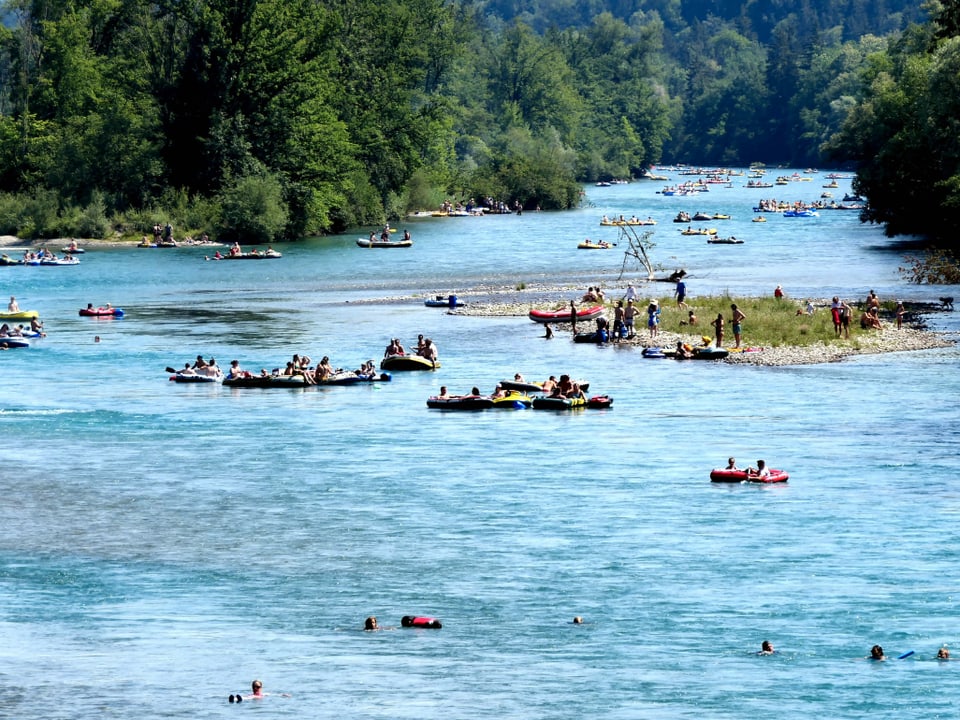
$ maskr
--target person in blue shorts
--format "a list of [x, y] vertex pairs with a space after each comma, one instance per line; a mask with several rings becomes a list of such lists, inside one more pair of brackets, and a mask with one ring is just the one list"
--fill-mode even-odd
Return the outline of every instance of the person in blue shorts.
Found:
[[731, 322], [733, 327], [733, 331], [735, 339], [735, 347], [740, 349], [741, 342], [742, 326], [742, 322], [747, 316], [740, 310], [736, 304], [731, 304], [731, 308], [733, 312]]

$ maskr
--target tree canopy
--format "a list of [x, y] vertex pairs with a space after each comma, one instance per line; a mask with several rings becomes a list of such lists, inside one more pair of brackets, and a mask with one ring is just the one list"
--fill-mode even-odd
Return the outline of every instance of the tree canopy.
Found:
[[[756, 160], [817, 166], [827, 141], [833, 158], [872, 158], [859, 180], [871, 199], [868, 217], [903, 232], [892, 203], [911, 204], [921, 197], [883, 195], [891, 178], [921, 170], [934, 150], [944, 166], [927, 201], [958, 207], [954, 126], [957, 11], [952, 4], [936, 5], [933, 25], [911, 26], [922, 10], [904, 0], [684, 0], [191, 0], [6, 0], [0, 40], [0, 191], [18, 200], [0, 204], [0, 232], [50, 234], [112, 223], [136, 233], [173, 211], [180, 225], [228, 237], [292, 238], [376, 222], [450, 199], [489, 198], [524, 207], [567, 208], [579, 201], [579, 182], [638, 176], [655, 163], [681, 161], [732, 166]], [[906, 154], [895, 171], [884, 161]]]

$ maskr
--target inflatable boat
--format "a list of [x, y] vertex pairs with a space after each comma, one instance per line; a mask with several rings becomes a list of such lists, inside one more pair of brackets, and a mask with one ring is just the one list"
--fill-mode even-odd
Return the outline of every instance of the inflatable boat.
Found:
[[587, 403], [586, 399], [582, 397], [569, 398], [549, 397], [541, 397], [534, 398], [531, 406], [535, 409], [558, 410], [567, 410], [586, 407]]
[[[542, 323], [563, 322], [571, 322], [573, 316], [569, 307], [553, 311], [547, 311], [534, 309], [530, 310], [528, 314], [530, 319], [536, 322]], [[601, 304], [576, 310], [576, 318], [577, 322], [593, 320], [602, 315], [604, 308]]]
[[777, 469], [770, 469], [768, 476], [760, 477], [749, 473], [745, 470], [713, 469], [710, 474], [711, 482], [728, 483], [753, 482], [767, 484], [785, 482], [790, 478], [786, 471]]
[[95, 308], [84, 308], [79, 310], [79, 315], [87, 317], [121, 317], [124, 315], [124, 311], [119, 308], [107, 307], [99, 307]]
[[396, 371], [434, 370], [442, 366], [439, 361], [432, 361], [418, 355], [388, 355], [381, 361], [380, 366], [381, 370]]
[[294, 375], [290, 376], [272, 375], [265, 376], [254, 375], [235, 377], [228, 377], [223, 380], [223, 386], [242, 388], [278, 388], [303, 387], [307, 384], [303, 375]]
[[497, 409], [525, 409], [531, 407], [533, 401], [530, 396], [522, 392], [514, 390], [508, 390], [505, 396], [497, 398], [492, 398], [493, 407]]
[[464, 410], [471, 411], [488, 409], [494, 407], [494, 401], [489, 396], [473, 395], [462, 395], [464, 396], [431, 397], [426, 401], [427, 407], [433, 409], [456, 410]]

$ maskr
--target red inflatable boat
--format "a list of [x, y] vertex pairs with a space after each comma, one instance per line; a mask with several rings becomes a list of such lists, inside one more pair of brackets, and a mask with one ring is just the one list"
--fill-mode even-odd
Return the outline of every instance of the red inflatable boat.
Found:
[[789, 478], [787, 471], [776, 469], [770, 469], [768, 475], [761, 477], [749, 473], [745, 470], [713, 469], [710, 474], [711, 481], [715, 482], [736, 483], [745, 482], [768, 483], [775, 483], [786, 482]]
[[[572, 318], [572, 314], [570, 308], [566, 308], [554, 311], [548, 311], [533, 309], [529, 311], [529, 315], [530, 319], [540, 323], [567, 322], [571, 322]], [[602, 315], [604, 308], [601, 304], [591, 307], [583, 308], [577, 311], [576, 316], [577, 321], [587, 321], [596, 319]]]

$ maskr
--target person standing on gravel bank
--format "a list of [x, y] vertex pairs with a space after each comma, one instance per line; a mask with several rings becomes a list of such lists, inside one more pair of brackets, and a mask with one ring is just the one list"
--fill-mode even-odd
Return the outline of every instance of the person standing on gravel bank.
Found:
[[718, 313], [717, 318], [711, 323], [715, 329], [716, 343], [716, 347], [722, 347], [723, 339], [723, 335], [724, 321], [722, 313]]
[[735, 338], [735, 348], [740, 348], [741, 344], [742, 326], [742, 322], [746, 317], [744, 313], [740, 310], [736, 304], [731, 304], [731, 308], [733, 312], [731, 321], [733, 326], [733, 330]]

